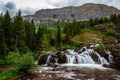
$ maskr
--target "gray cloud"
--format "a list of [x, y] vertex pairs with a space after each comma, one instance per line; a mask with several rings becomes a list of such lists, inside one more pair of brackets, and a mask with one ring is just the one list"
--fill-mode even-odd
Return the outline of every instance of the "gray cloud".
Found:
[[[7, 4], [3, 3], [2, 2], [1, 0], [0, 3], [1, 3], [3, 4], [0, 4], [0, 12], [4, 13], [8, 10], [11, 16], [14, 16], [18, 10], [17, 8], [16, 10], [16, 6], [15, 3], [11, 2], [9, 2], [5, 3]], [[33, 14], [36, 10], [30, 8], [26, 8], [24, 9], [20, 9], [23, 15], [28, 15]]]
[[6, 4], [2, 3], [4, 4], [1, 4], [0, 8], [1, 7], [0, 9], [2, 13], [4, 13], [8, 10], [11, 16], [12, 14], [12, 16], [15, 15], [16, 9], [16, 7], [14, 3], [12, 2], [7, 2]]
[[7, 7], [5, 8], [12, 10], [16, 8], [14, 7], [16, 7], [14, 3], [10, 2], [9, 2], [3, 7]]

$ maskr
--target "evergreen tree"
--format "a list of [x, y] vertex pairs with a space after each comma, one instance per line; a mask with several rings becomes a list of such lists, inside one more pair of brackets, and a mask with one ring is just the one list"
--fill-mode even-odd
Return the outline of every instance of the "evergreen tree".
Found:
[[94, 25], [94, 20], [92, 19], [89, 20], [90, 27], [93, 27]]
[[37, 34], [35, 36], [35, 49], [37, 50], [41, 50], [41, 38], [43, 34], [43, 31], [42, 26], [39, 26], [39, 28]]
[[26, 34], [25, 29], [24, 22], [21, 15], [21, 11], [20, 10], [16, 16], [15, 15], [14, 22], [14, 29], [15, 33], [14, 31], [15, 37], [15, 48], [19, 50], [20, 51], [25, 52], [29, 50], [28, 46], [27, 46], [25, 41], [26, 39]]
[[31, 37], [31, 43], [32, 41], [30, 48], [32, 51], [36, 48], [34, 48], [35, 44], [35, 36], [36, 32], [35, 25], [33, 20], [32, 18], [31, 25], [31, 35], [30, 33]]
[[57, 32], [57, 45], [58, 47], [61, 46], [62, 41], [61, 34], [61, 28], [59, 24], [59, 23], [58, 21]]
[[26, 35], [26, 43], [29, 48], [33, 51], [34, 49], [35, 43], [34, 45], [35, 41], [34, 42], [35, 34], [35, 26], [33, 21], [32, 19], [31, 24], [29, 21], [25, 21], [25, 25]]
[[0, 55], [3, 55], [7, 53], [8, 49], [7, 44], [6, 46], [4, 35], [4, 31], [1, 24], [2, 24], [3, 18], [4, 17], [0, 16]]
[[50, 41], [47, 35], [44, 33], [41, 37], [41, 48], [43, 49], [47, 49], [50, 45]]
[[110, 21], [116, 23], [117, 21], [117, 15], [116, 14], [112, 14], [111, 16], [110, 14]]
[[5, 15], [4, 16], [2, 23], [2, 25], [4, 32], [5, 41], [10, 51], [13, 50], [14, 45], [13, 42], [14, 41], [13, 36], [13, 27], [11, 18], [8, 11], [7, 11]]

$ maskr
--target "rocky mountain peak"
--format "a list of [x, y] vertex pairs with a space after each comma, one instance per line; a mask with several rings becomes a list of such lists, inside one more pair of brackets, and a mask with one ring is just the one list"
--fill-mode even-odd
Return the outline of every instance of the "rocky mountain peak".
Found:
[[33, 15], [26, 16], [24, 17], [27, 21], [28, 20], [34, 19], [35, 23], [38, 24], [51, 24], [59, 20], [87, 20], [93, 18], [109, 17], [111, 14], [119, 14], [120, 12], [120, 10], [114, 7], [105, 5], [103, 4], [85, 3], [87, 4], [85, 4], [81, 6], [74, 6], [76, 7], [72, 6], [62, 8], [50, 9], [43, 9], [38, 11]]

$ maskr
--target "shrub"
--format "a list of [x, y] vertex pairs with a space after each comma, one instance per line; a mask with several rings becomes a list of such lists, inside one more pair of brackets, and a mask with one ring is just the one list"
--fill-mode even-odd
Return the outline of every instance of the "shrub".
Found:
[[55, 51], [57, 49], [53, 46], [50, 46], [48, 49], [48, 51]]
[[80, 43], [75, 42], [74, 45], [75, 47], [79, 47], [83, 45], [84, 44]]
[[20, 53], [13, 52], [9, 52], [9, 54], [4, 56], [0, 59], [0, 64], [7, 64], [8, 65], [13, 64], [18, 62], [19, 54]]
[[100, 45], [96, 47], [93, 49], [97, 51], [105, 48], [103, 44], [99, 44]]
[[107, 29], [105, 33], [107, 35], [115, 36], [117, 33], [116, 31], [110, 28], [111, 29]]
[[67, 49], [74, 49], [76, 47], [68, 45], [64, 45], [64, 48]]
[[28, 53], [24, 54], [19, 60], [19, 64], [18, 62], [19, 65], [18, 66], [20, 70], [20, 72], [24, 72], [25, 73], [29, 71], [29, 69], [30, 69], [35, 65], [34, 62], [35, 64], [34, 57], [31, 53]]

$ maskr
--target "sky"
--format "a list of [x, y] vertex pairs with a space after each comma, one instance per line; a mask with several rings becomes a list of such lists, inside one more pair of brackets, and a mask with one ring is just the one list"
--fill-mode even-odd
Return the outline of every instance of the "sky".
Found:
[[34, 14], [37, 10], [46, 9], [61, 8], [61, 7], [70, 6], [80, 6], [86, 3], [90, 3], [105, 4], [111, 6], [113, 6], [119, 9], [120, 9], [120, 0], [0, 0], [0, 13], [5, 13], [7, 9], [8, 11], [9, 9], [9, 11], [11, 15], [15, 15], [18, 10], [21, 10], [23, 15], [30, 15]]

